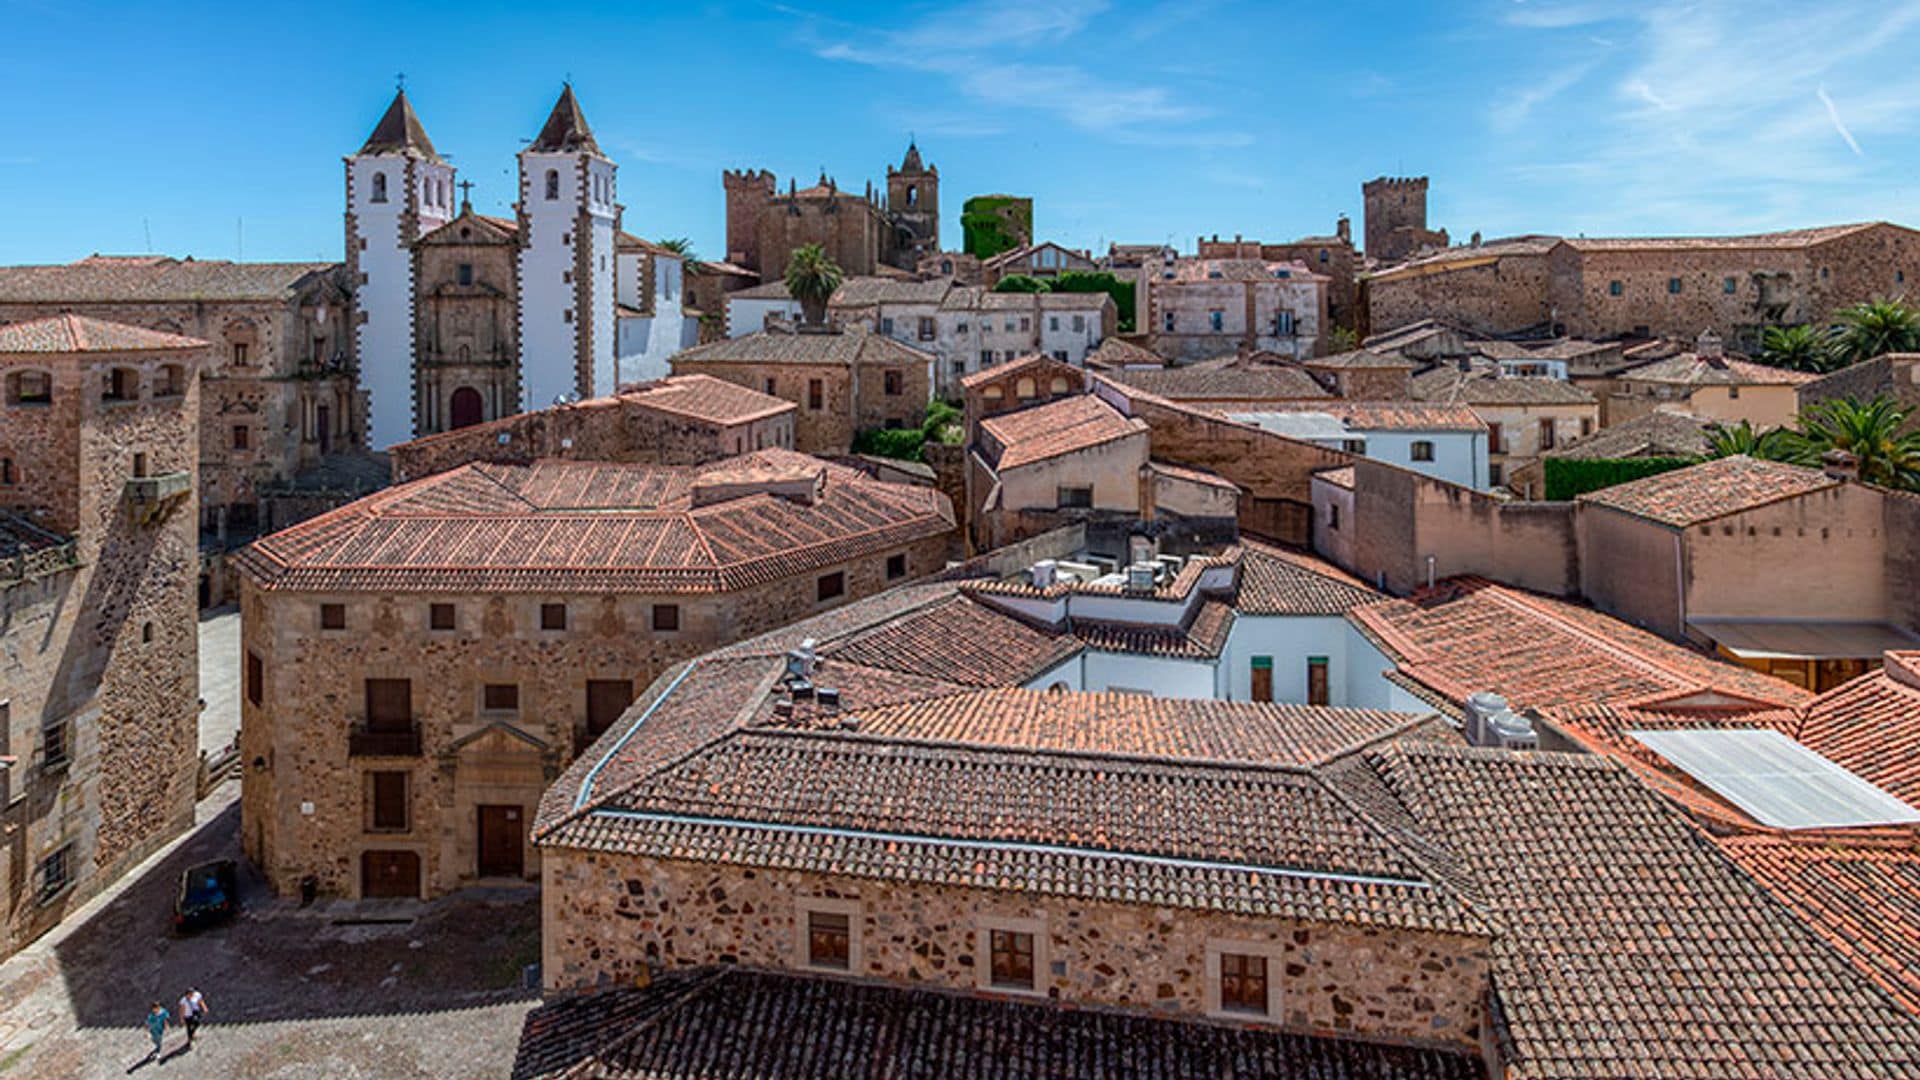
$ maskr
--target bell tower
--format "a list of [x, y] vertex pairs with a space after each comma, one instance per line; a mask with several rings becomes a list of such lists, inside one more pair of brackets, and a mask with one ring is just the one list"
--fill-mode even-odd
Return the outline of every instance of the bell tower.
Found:
[[887, 170], [887, 218], [893, 234], [887, 248], [890, 264], [906, 269], [914, 268], [921, 257], [941, 251], [939, 239], [939, 175], [936, 167], [924, 165], [916, 143], [911, 140], [900, 167]]
[[571, 87], [567, 83], [536, 139], [519, 154], [520, 192], [518, 215], [522, 239], [518, 263], [522, 370], [526, 409], [542, 409], [571, 394], [583, 398], [612, 393], [617, 387], [617, 353], [615, 302], [615, 245], [620, 223], [615, 164], [600, 150]]

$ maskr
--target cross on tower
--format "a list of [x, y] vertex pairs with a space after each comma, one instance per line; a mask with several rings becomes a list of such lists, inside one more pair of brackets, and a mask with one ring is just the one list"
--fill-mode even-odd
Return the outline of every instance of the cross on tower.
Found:
[[396, 74], [396, 83], [398, 92], [404, 92], [405, 87], [404, 85], [406, 76], [403, 71]]
[[470, 189], [475, 185], [470, 181], [461, 181], [456, 186], [462, 191], [462, 213], [470, 208]]

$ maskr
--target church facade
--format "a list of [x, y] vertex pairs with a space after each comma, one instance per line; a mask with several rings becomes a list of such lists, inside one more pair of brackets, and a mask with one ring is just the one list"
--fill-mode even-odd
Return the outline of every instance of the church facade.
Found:
[[884, 196], [869, 181], [863, 194], [842, 190], [824, 172], [815, 186], [801, 190], [793, 180], [782, 194], [772, 171], [762, 170], [725, 171], [727, 261], [757, 272], [763, 281], [774, 281], [783, 274], [792, 249], [818, 243], [848, 276], [874, 275], [883, 265], [912, 272], [923, 257], [939, 252], [938, 168], [924, 164], [917, 146], [911, 143], [899, 167], [888, 167]]

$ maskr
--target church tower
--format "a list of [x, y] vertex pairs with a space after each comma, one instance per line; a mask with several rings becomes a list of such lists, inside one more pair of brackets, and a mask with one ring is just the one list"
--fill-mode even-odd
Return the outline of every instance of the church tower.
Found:
[[911, 141], [900, 167], [887, 169], [887, 214], [892, 233], [887, 248], [891, 265], [912, 270], [922, 256], [939, 252], [939, 178], [937, 167], [924, 166], [916, 143]]
[[346, 157], [346, 260], [354, 307], [351, 340], [360, 381], [368, 394], [368, 445], [379, 450], [414, 437], [412, 244], [453, 217], [454, 168], [437, 154], [402, 88], [358, 153]]
[[520, 197], [517, 209], [522, 240], [519, 253], [520, 335], [525, 409], [544, 409], [563, 396], [576, 394], [583, 398], [612, 393], [617, 387], [617, 352], [615, 301], [615, 249], [621, 209], [616, 202], [615, 164], [600, 151], [569, 84], [564, 89], [537, 138], [519, 154]]

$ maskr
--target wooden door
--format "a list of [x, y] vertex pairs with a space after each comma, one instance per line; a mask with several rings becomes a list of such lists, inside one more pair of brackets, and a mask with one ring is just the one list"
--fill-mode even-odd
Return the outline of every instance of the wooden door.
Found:
[[318, 431], [318, 439], [321, 455], [329, 454], [331, 449], [331, 411], [329, 405], [317, 405], [316, 410], [316, 424]]
[[410, 851], [365, 851], [362, 857], [362, 897], [367, 899], [394, 898], [416, 899], [420, 897], [421, 868], [418, 854]]
[[1273, 702], [1272, 657], [1257, 656], [1252, 658], [1251, 677], [1251, 700], [1257, 702]]
[[587, 684], [587, 737], [590, 742], [611, 727], [634, 700], [633, 684], [631, 680], [589, 680]]
[[460, 387], [451, 395], [450, 406], [450, 429], [459, 429], [480, 423], [484, 418], [483, 399], [478, 391], [470, 387]]
[[522, 807], [509, 805], [483, 805], [478, 808], [478, 874], [482, 877], [521, 877], [524, 873], [524, 840]]
[[1308, 661], [1308, 705], [1324, 706], [1329, 704], [1328, 660], [1324, 657], [1310, 657]]

